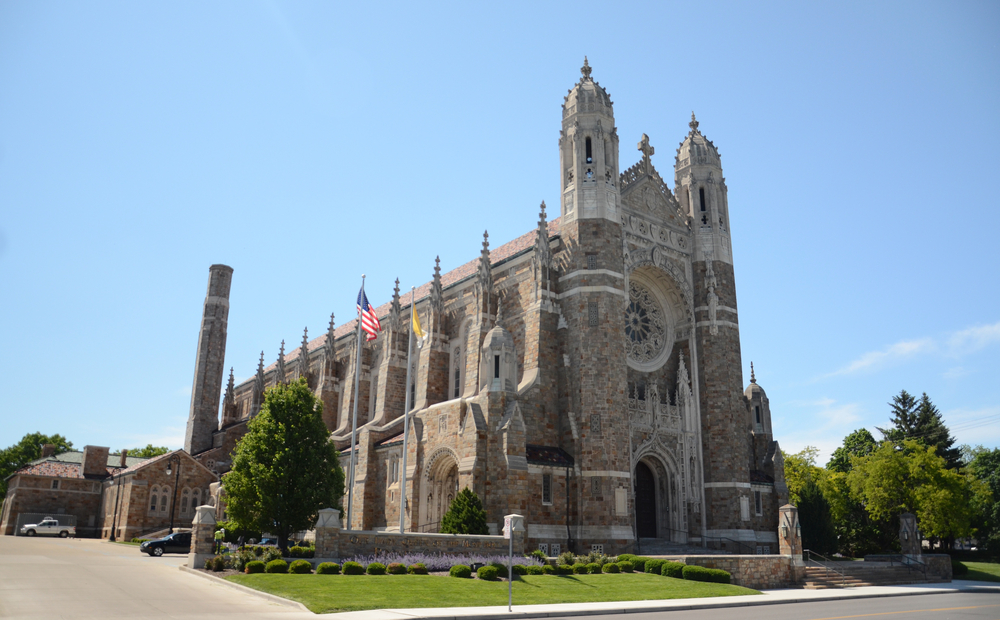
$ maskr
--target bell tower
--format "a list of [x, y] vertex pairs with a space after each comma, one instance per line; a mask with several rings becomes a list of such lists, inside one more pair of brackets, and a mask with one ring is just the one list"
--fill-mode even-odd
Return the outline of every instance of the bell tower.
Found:
[[606, 219], [617, 222], [619, 201], [618, 180], [618, 137], [614, 121], [612, 102], [607, 93], [591, 76], [592, 70], [585, 56], [581, 79], [569, 92], [564, 102], [562, 126], [560, 137], [561, 194], [562, 198], [561, 213], [563, 222], [581, 219]]

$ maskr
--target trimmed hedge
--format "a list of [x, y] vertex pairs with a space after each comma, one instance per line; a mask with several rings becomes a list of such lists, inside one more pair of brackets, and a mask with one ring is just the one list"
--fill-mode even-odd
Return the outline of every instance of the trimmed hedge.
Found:
[[368, 575], [386, 575], [386, 567], [384, 564], [377, 562], [372, 562], [368, 564], [366, 571]]
[[635, 572], [645, 572], [645, 563], [651, 558], [641, 557], [636, 557], [630, 561], [633, 563], [633, 568]]
[[499, 571], [495, 565], [488, 565], [482, 567], [477, 570], [477, 577], [482, 580], [493, 581], [497, 581], [499, 576]]
[[332, 574], [330, 575], [340, 574], [341, 568], [339, 564], [330, 562], [323, 562], [318, 565], [316, 569], [316, 574]]
[[573, 565], [573, 570], [574, 574], [587, 574], [588, 572], [587, 565], [581, 562], [580, 562]]
[[662, 566], [666, 561], [661, 559], [650, 559], [645, 562], [644, 569], [646, 573], [657, 574], [657, 575], [661, 574]]
[[683, 573], [683, 569], [685, 568], [685, 564], [681, 563], [668, 561], [663, 564], [661, 570], [661, 575], [667, 577], [682, 579], [684, 578]]
[[365, 569], [361, 564], [352, 561], [348, 561], [343, 564], [342, 570], [344, 575], [361, 575], [365, 573]]
[[311, 563], [303, 559], [299, 559], [292, 562], [289, 567], [289, 572], [293, 574], [312, 574], [312, 568]]
[[682, 572], [684, 580], [721, 583], [729, 584], [731, 580], [731, 575], [726, 571], [719, 569], [713, 569], [690, 565], [685, 565]]
[[618, 564], [612, 563], [607, 563], [602, 568], [602, 572], [607, 573], [611, 573], [616, 574], [620, 572], [620, 568], [619, 568]]
[[281, 559], [276, 559], [267, 563], [265, 567], [265, 573], [279, 573], [283, 574], [288, 572], [288, 563]]
[[541, 575], [545, 573], [542, 566], [535, 565], [527, 566], [527, 575]]
[[391, 563], [386, 567], [386, 571], [388, 574], [397, 575], [406, 574], [407, 568], [404, 564], [398, 563]]
[[590, 563], [586, 565], [586, 566], [590, 574], [600, 574], [602, 571], [602, 566], [597, 563]]
[[313, 558], [315, 554], [315, 547], [310, 547], [292, 546], [289, 550], [289, 556], [293, 558]]
[[258, 560], [254, 560], [246, 563], [244, 570], [245, 574], [249, 574], [264, 573], [266, 566], [264, 562]]
[[543, 574], [547, 575], [551, 575], [556, 574], [556, 568], [548, 564], [546, 564], [541, 567]]
[[965, 564], [960, 561], [952, 560], [952, 566], [953, 576], [965, 576], [968, 572], [968, 568]]
[[519, 576], [527, 574], [528, 570], [525, 565], [517, 564], [512, 565], [512, 571], [514, 575], [518, 575]]
[[449, 575], [452, 577], [463, 578], [471, 578], [471, 567], [464, 565], [453, 565], [449, 571]]
[[419, 562], [409, 566], [406, 571], [410, 574], [421, 575], [428, 575], [428, 570], [425, 564], [421, 562]]
[[632, 573], [634, 568], [632, 562], [628, 560], [624, 560], [617, 562], [617, 564], [621, 573]]
[[627, 554], [622, 554], [618, 556], [616, 562], [627, 561], [634, 561], [639, 557], [633, 554], [625, 553]]

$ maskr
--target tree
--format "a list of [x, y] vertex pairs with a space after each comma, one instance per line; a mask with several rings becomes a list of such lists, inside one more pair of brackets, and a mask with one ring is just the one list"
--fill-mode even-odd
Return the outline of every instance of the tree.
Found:
[[977, 530], [976, 535], [981, 545], [986, 547], [993, 554], [1000, 552], [1000, 447], [989, 450], [980, 446], [967, 451], [969, 455], [967, 471], [975, 480], [973, 492], [973, 524]]
[[892, 410], [892, 427], [885, 429], [877, 427], [878, 431], [883, 435], [884, 440], [899, 442], [905, 439], [914, 437], [917, 433], [917, 400], [904, 389], [889, 403]]
[[789, 500], [791, 504], [798, 506], [800, 502], [800, 495], [801, 491], [807, 483], [818, 478], [822, 469], [816, 466], [816, 459], [819, 453], [818, 447], [806, 446], [802, 451], [785, 456], [784, 461], [785, 478], [789, 493]]
[[954, 446], [954, 441], [939, 412], [925, 392], [919, 400], [902, 389], [900, 394], [894, 397], [891, 405], [893, 415], [891, 428], [887, 429], [878, 428], [886, 440], [899, 443], [907, 439], [916, 440], [928, 446], [936, 446], [938, 455], [946, 459], [949, 468], [958, 469], [962, 464], [960, 450]]
[[842, 446], [836, 449], [826, 467], [828, 470], [843, 473], [849, 472], [851, 468], [851, 457], [867, 456], [877, 448], [877, 442], [867, 429], [861, 428], [848, 435], [844, 440]]
[[157, 447], [147, 443], [147, 446], [143, 448], [139, 448], [129, 449], [127, 452], [127, 456], [131, 457], [146, 458], [150, 458], [164, 454], [165, 454], [171, 451], [169, 447]]
[[832, 517], [830, 504], [825, 497], [820, 487], [815, 480], [809, 480], [800, 491], [800, 500], [798, 506], [798, 512], [802, 530], [802, 543], [803, 547], [821, 554], [831, 554], [837, 550], [837, 538]]
[[465, 534], [472, 534], [485, 535], [490, 533], [486, 522], [486, 514], [481, 501], [475, 493], [466, 487], [454, 499], [441, 521], [440, 533]]
[[50, 436], [37, 432], [25, 435], [19, 442], [0, 451], [0, 500], [6, 497], [7, 487], [6, 478], [25, 465], [41, 457], [43, 444], [52, 444], [56, 446], [56, 455], [72, 449], [72, 443], [61, 435], [57, 434]]
[[242, 529], [273, 533], [282, 549], [287, 549], [288, 535], [314, 527], [320, 508], [339, 507], [344, 491], [344, 473], [339, 463], [339, 454], [329, 439], [329, 433], [322, 419], [322, 405], [309, 389], [303, 378], [288, 385], [278, 385], [266, 391], [263, 405], [258, 415], [249, 422], [247, 434], [237, 443], [230, 472], [223, 477], [229, 519]]
[[898, 446], [891, 442], [885, 442], [869, 456], [855, 459], [853, 470], [846, 476], [852, 495], [863, 503], [868, 513], [876, 519], [895, 519], [903, 512], [911, 512], [916, 515], [921, 530], [930, 538], [962, 537], [970, 534], [970, 521], [968, 507], [969, 488], [966, 479], [953, 470], [948, 469], [946, 460], [936, 454], [936, 448], [925, 446], [914, 440], [905, 440]]

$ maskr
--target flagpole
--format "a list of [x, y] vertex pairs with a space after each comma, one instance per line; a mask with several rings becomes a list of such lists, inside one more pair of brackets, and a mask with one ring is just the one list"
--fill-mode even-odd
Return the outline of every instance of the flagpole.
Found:
[[[355, 465], [357, 449], [356, 442], [356, 435], [359, 395], [359, 389], [361, 369], [361, 354], [362, 342], [361, 338], [362, 328], [362, 310], [358, 309], [355, 374], [353, 412], [351, 439], [351, 454], [349, 470], [348, 503], [346, 529], [352, 529], [353, 492], [355, 484]], [[361, 298], [363, 299], [365, 274], [362, 274]]]
[[406, 487], [406, 473], [408, 438], [408, 429], [409, 413], [412, 406], [411, 397], [411, 374], [412, 364], [411, 359], [414, 342], [414, 332], [415, 328], [413, 318], [416, 312], [415, 307], [415, 287], [411, 287], [411, 323], [409, 333], [406, 380], [405, 387], [404, 426], [403, 454], [401, 470], [401, 492], [399, 526], [399, 532], [403, 533], [405, 529]]

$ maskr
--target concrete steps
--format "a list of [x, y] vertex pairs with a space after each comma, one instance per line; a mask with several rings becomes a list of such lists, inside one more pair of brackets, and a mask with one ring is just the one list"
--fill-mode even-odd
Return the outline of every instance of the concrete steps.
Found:
[[[929, 582], [922, 573], [902, 566], [879, 563], [847, 562], [825, 562], [820, 565], [813, 564], [806, 567], [802, 572], [799, 582], [803, 589], [821, 589], [847, 587], [902, 585]], [[833, 571], [839, 571], [842, 575]]]

